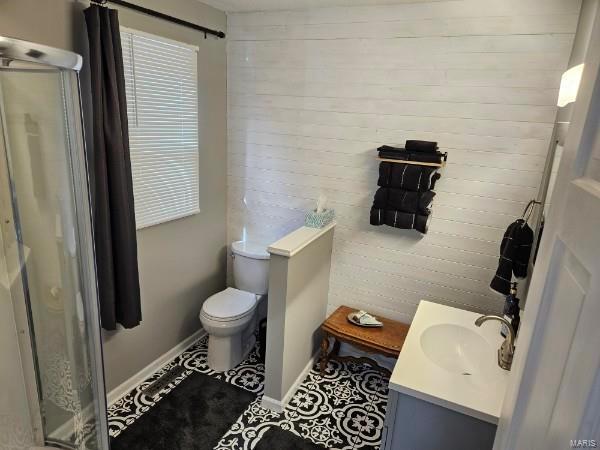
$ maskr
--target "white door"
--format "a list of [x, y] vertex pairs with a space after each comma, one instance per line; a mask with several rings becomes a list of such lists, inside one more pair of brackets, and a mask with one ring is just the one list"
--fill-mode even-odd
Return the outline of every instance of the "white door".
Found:
[[585, 59], [584, 72], [566, 141], [551, 208], [533, 275], [509, 384], [494, 448], [498, 450], [563, 450], [571, 448], [600, 448], [600, 78], [599, 74], [600, 50], [600, 7], [592, 28], [590, 44]]

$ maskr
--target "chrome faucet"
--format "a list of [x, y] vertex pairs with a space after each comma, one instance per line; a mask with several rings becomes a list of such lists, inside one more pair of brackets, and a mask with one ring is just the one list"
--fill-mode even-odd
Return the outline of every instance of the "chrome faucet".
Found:
[[475, 325], [479, 327], [485, 322], [489, 320], [497, 320], [507, 326], [508, 333], [498, 352], [498, 364], [502, 369], [507, 370], [511, 369], [512, 362], [515, 348], [514, 344], [515, 340], [515, 333], [513, 328], [509, 321], [502, 317], [495, 315], [484, 315], [476, 319]]

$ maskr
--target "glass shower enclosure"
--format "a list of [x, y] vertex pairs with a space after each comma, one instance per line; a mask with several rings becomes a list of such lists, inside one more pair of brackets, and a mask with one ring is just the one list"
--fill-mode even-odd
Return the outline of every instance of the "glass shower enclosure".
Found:
[[[7, 436], [5, 442], [0, 437], [0, 447], [20, 449], [47, 445], [60, 448], [109, 450], [97, 292], [91, 222], [91, 212], [80, 101], [78, 70], [81, 66], [81, 57], [73, 53], [23, 41], [0, 37], [0, 312], [10, 313], [11, 323], [7, 319], [5, 344], [0, 349], [0, 380], [16, 387], [11, 391], [26, 393], [0, 399], [0, 431]], [[11, 426], [10, 410], [28, 411], [29, 423]]]

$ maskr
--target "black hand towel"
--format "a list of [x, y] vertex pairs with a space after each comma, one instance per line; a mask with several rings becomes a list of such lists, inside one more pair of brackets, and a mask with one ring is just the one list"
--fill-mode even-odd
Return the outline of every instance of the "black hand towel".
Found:
[[414, 165], [386, 162], [381, 162], [379, 168], [378, 186], [387, 187], [392, 187], [414, 191], [425, 191], [433, 189], [436, 180], [441, 177], [436, 171], [436, 167], [431, 167]]
[[386, 225], [397, 228], [408, 229], [415, 229], [423, 234], [427, 233], [429, 222], [431, 215], [429, 214], [417, 214], [383, 209], [372, 206], [370, 213], [370, 224], [375, 226]]
[[377, 184], [380, 186], [385, 187], [390, 186], [391, 180], [392, 168], [395, 163], [385, 162], [381, 162], [379, 166], [379, 176]]
[[425, 153], [421, 152], [411, 152], [400, 149], [398, 150], [380, 150], [378, 154], [380, 158], [392, 159], [408, 161], [413, 161], [435, 163], [440, 164], [443, 159], [443, 154], [440, 152]]
[[400, 147], [396, 147], [385, 145], [381, 145], [383, 146], [378, 147], [377, 151], [380, 152], [386, 152], [390, 153], [399, 152], [403, 152], [406, 150], [405, 149]]
[[382, 209], [386, 209], [388, 205], [389, 188], [383, 187], [379, 187], [374, 196], [373, 207]]
[[419, 193], [416, 192], [393, 188], [388, 188], [388, 209], [393, 210], [398, 210], [404, 212], [412, 213], [416, 213], [419, 205]]
[[437, 172], [432, 176], [431, 180], [431, 184], [430, 189], [435, 189], [436, 182], [441, 178], [441, 174], [438, 172]]
[[408, 213], [400, 211], [394, 210], [385, 210], [385, 216], [384, 223], [389, 226], [398, 228], [409, 229], [413, 229], [415, 224], [416, 218], [416, 214], [412, 213]]
[[373, 206], [370, 211], [370, 224], [373, 225], [377, 226], [384, 225], [385, 223], [385, 209]]
[[431, 219], [431, 215], [430, 214], [426, 215], [421, 214], [417, 214], [415, 220], [414, 229], [424, 234], [426, 234], [428, 230], [429, 224]]
[[391, 175], [389, 179], [389, 187], [393, 187], [412, 191], [423, 192], [431, 189], [431, 184], [432, 178], [436, 170], [435, 168], [408, 164], [390, 163], [395, 165], [391, 170]]
[[405, 150], [413, 152], [424, 152], [429, 153], [434, 152], [438, 149], [437, 142], [426, 141], [416, 140], [407, 140], [405, 144]]
[[419, 198], [418, 207], [418, 211], [424, 214], [428, 215], [430, 211], [429, 207], [434, 198], [436, 194], [434, 191], [430, 190], [422, 193]]
[[387, 209], [394, 210], [398, 210], [404, 212], [426, 214], [429, 212], [428, 208], [436, 193], [428, 191], [422, 193], [393, 188], [388, 188], [388, 192], [386, 193], [387, 201]]
[[420, 214], [408, 213], [400, 211], [387, 210], [379, 213], [380, 221], [382, 220], [384, 224], [392, 227], [404, 229], [415, 229], [423, 234], [427, 233], [429, 220], [431, 216]]
[[518, 278], [524, 278], [527, 274], [527, 268], [533, 240], [533, 231], [524, 220], [519, 219], [508, 226], [501, 243], [499, 263], [497, 271], [489, 286], [501, 294], [509, 295], [511, 284], [513, 274]]

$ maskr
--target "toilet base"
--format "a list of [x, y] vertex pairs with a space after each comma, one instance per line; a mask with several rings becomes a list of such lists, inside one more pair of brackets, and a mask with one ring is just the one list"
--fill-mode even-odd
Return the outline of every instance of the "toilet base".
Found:
[[244, 345], [242, 345], [242, 339], [245, 333], [240, 333], [233, 336], [223, 336], [209, 335], [208, 346], [208, 359], [207, 357], [208, 366], [213, 370], [219, 372], [224, 372], [232, 369], [244, 360], [255, 344], [256, 339], [253, 334], [250, 339], [244, 339]]
[[[220, 372], [224, 372], [233, 368], [243, 361], [254, 347], [256, 342], [256, 338], [255, 333], [257, 329], [257, 310], [256, 305], [249, 313], [249, 314], [230, 321], [215, 320], [204, 313], [204, 309], [201, 310], [200, 319], [203, 327], [209, 335], [208, 342], [208, 352], [207, 361], [210, 368], [215, 371]], [[260, 296], [256, 304], [260, 304], [262, 299], [266, 296]]]

